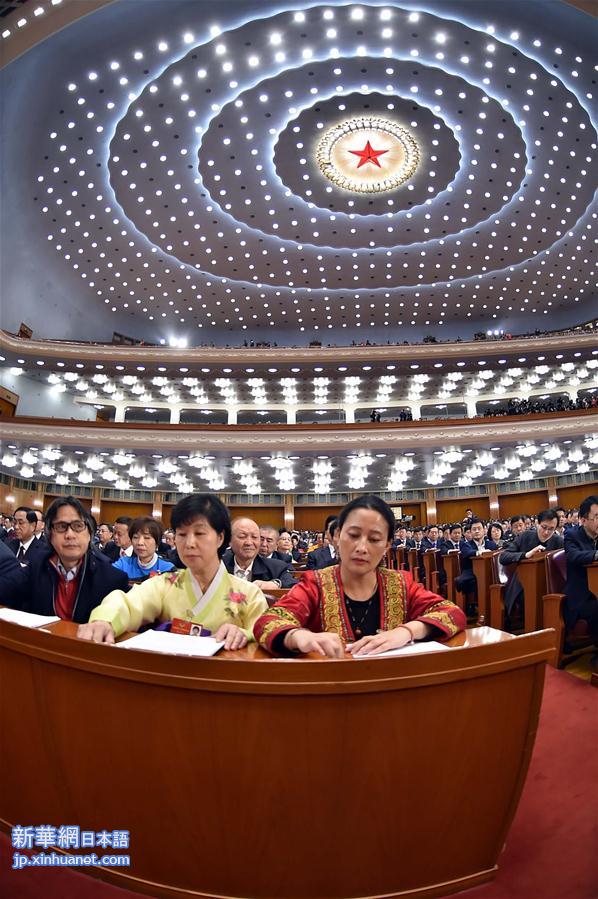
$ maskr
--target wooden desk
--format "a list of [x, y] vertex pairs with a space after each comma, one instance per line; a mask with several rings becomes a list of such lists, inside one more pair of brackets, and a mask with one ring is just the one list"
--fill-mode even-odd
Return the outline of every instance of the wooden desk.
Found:
[[409, 570], [413, 577], [414, 581], [420, 582], [419, 559], [419, 554], [418, 550], [414, 548], [410, 548], [407, 553], [408, 557], [408, 564]]
[[442, 556], [442, 562], [446, 576], [446, 581], [447, 599], [456, 604], [465, 611], [464, 606], [464, 597], [462, 593], [458, 593], [455, 587], [455, 578], [459, 575], [461, 570], [460, 565], [460, 554], [457, 552], [450, 552]]
[[490, 622], [490, 586], [493, 582], [492, 571], [492, 551], [480, 556], [476, 556], [472, 558], [472, 564], [473, 572], [476, 578], [477, 586], [478, 619], [489, 626]]
[[528, 559], [524, 559], [517, 563], [516, 574], [523, 589], [524, 595], [524, 633], [531, 633], [542, 626], [542, 598], [547, 592], [546, 569], [545, 555], [541, 553]]
[[586, 567], [588, 578], [588, 587], [591, 593], [598, 598], [598, 561], [584, 567]]
[[[205, 660], [151, 654], [76, 640], [73, 625], [63, 621], [41, 632], [0, 621], [0, 818], [4, 829], [15, 824], [76, 824], [86, 829], [129, 829], [131, 868], [94, 871], [112, 883], [158, 897], [251, 897], [255, 899], [341, 899], [378, 896], [412, 899], [464, 890], [492, 878], [523, 788], [537, 726], [546, 662], [555, 648], [552, 630], [517, 638], [480, 628], [460, 634], [452, 651], [377, 660], [274, 660], [255, 647]], [[484, 777], [477, 776], [482, 758]]]

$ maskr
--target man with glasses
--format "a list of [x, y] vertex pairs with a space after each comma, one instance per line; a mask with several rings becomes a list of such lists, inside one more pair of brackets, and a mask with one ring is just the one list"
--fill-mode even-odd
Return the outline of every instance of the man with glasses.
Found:
[[[567, 631], [571, 630], [579, 619], [585, 619], [596, 644], [598, 641], [598, 597], [589, 591], [587, 566], [598, 560], [598, 495], [592, 495], [583, 500], [579, 508], [579, 525], [565, 530], [564, 545], [567, 564], [567, 576], [565, 590], [566, 600], [564, 610], [565, 625]], [[596, 666], [596, 660], [592, 663]]]
[[4, 555], [0, 558], [0, 602], [21, 610], [86, 623], [91, 612], [109, 592], [115, 589], [128, 590], [128, 580], [125, 573], [114, 568], [106, 557], [93, 551], [90, 544], [94, 529], [90, 518], [82, 504], [72, 496], [55, 500], [46, 512], [46, 544], [39, 543], [40, 549], [31, 560], [27, 568], [20, 568], [16, 559], [12, 567]]
[[[536, 527], [522, 532], [503, 551], [499, 559], [501, 566], [512, 565], [546, 552], [563, 548], [563, 540], [556, 532], [558, 521], [558, 516], [555, 510], [551, 509], [538, 513]], [[507, 619], [511, 614], [516, 603], [523, 609], [523, 589], [515, 573], [510, 579], [506, 586], [504, 600]]]

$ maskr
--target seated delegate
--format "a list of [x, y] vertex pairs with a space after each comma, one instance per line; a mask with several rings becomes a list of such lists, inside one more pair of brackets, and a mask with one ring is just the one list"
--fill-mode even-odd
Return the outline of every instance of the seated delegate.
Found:
[[87, 622], [92, 611], [102, 600], [106, 594], [115, 589], [128, 590], [127, 576], [112, 566], [109, 560], [91, 547], [94, 525], [82, 504], [72, 496], [55, 500], [47, 511], [45, 525], [47, 541], [31, 560], [27, 567], [21, 567], [13, 555], [12, 563], [3, 555], [0, 567], [0, 602], [20, 610], [80, 622]]
[[114, 567], [125, 572], [130, 580], [135, 580], [170, 571], [175, 567], [173, 562], [160, 558], [156, 552], [162, 539], [162, 527], [155, 519], [148, 517], [140, 517], [133, 520], [129, 526], [129, 535], [133, 548], [132, 556], [123, 555], [113, 563]]
[[254, 633], [261, 646], [276, 654], [311, 652], [334, 658], [343, 658], [346, 647], [355, 655], [374, 654], [404, 646], [414, 641], [453, 635], [465, 627], [467, 619], [458, 607], [414, 582], [408, 573], [378, 567], [393, 540], [395, 521], [390, 507], [376, 495], [357, 497], [340, 512], [338, 544], [340, 564], [319, 570], [305, 572], [301, 582], [263, 614], [255, 624]]
[[179, 501], [173, 509], [171, 522], [174, 529], [176, 550], [186, 568], [169, 572], [153, 577], [125, 592], [120, 589], [109, 593], [90, 617], [89, 623], [79, 628], [77, 636], [97, 642], [113, 643], [116, 637], [128, 630], [137, 631], [142, 625], [152, 623], [157, 619], [163, 622], [176, 618], [187, 619], [208, 629], [216, 639], [224, 641], [226, 649], [240, 649], [251, 639], [254, 622], [267, 609], [267, 602], [258, 586], [229, 574], [220, 559], [230, 539], [231, 531], [229, 512], [217, 496], [209, 494], [192, 494]]

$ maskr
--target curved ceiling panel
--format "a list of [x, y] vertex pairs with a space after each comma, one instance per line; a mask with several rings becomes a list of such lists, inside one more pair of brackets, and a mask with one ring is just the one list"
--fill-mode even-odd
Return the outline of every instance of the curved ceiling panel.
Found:
[[[26, 188], [44, 221], [47, 241], [70, 284], [77, 279], [90, 337], [112, 325], [159, 338], [171, 329], [188, 334], [192, 344], [243, 331], [267, 330], [269, 338], [318, 330], [326, 340], [342, 342], [362, 330], [394, 340], [393, 328], [432, 333], [440, 326], [469, 331], [519, 322], [518, 331], [543, 327], [560, 315], [579, 321], [595, 293], [592, 279], [596, 133], [590, 114], [595, 73], [590, 55], [571, 39], [555, 40], [559, 16], [570, 25], [585, 17], [556, 3], [534, 27], [514, 25], [512, 4], [474, 4], [444, 3], [427, 12], [407, 5], [329, 4], [290, 10], [274, 4], [156, 3], [116, 3], [71, 27], [87, 53], [51, 57], [52, 98], [25, 173], [36, 178]], [[320, 165], [322, 138], [337, 127], [346, 135], [336, 146], [336, 176]], [[402, 148], [392, 135], [401, 132], [413, 152], [407, 178], [399, 174]], [[345, 186], [366, 175], [378, 187], [351, 191]], [[35, 330], [50, 333], [56, 323], [37, 321]], [[10, 209], [4, 209], [3, 229], [11, 228]], [[485, 13], [491, 6], [497, 23], [488, 25]], [[121, 21], [122, 30], [114, 40], [114, 23]], [[141, 13], [133, 30], [134, 7]]]

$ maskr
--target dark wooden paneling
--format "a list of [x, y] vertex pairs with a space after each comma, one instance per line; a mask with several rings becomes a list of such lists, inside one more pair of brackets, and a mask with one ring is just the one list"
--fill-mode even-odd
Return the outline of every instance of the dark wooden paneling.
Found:
[[489, 497], [467, 497], [458, 499], [438, 500], [436, 504], [437, 508], [437, 520], [439, 524], [444, 524], [462, 521], [465, 515], [466, 509], [471, 509], [475, 515], [485, 520], [490, 519]]
[[125, 501], [109, 500], [102, 500], [100, 505], [101, 511], [98, 520], [105, 521], [109, 523], [113, 523], [117, 517], [126, 516], [133, 518], [141, 516], [151, 516], [153, 507], [152, 503], [129, 502]]
[[298, 530], [322, 531], [326, 518], [330, 515], [334, 514], [338, 515], [343, 507], [339, 505], [332, 505], [328, 506], [295, 506], [294, 513], [295, 528]]
[[504, 519], [523, 514], [534, 515], [543, 510], [548, 508], [548, 490], [540, 490], [503, 495], [498, 496], [500, 513], [500, 517]]
[[574, 485], [567, 487], [557, 488], [558, 504], [568, 509], [573, 508], [578, 508], [580, 504], [583, 500], [591, 495], [598, 495], [598, 483], [594, 482], [580, 485]]

